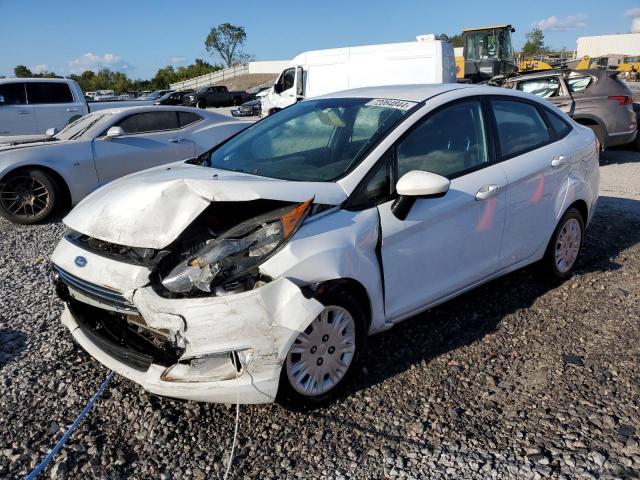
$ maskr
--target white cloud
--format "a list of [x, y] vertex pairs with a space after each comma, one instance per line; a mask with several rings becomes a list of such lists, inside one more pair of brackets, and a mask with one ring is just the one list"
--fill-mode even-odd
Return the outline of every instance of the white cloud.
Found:
[[179, 56], [173, 56], [168, 58], [168, 63], [171, 65], [178, 65], [186, 63], [187, 59], [185, 57]]
[[625, 17], [629, 17], [632, 18], [632, 22], [630, 32], [635, 33], [640, 33], [640, 8], [633, 8], [628, 10], [624, 12]]
[[132, 69], [132, 66], [122, 60], [120, 56], [111, 53], [107, 53], [101, 56], [90, 52], [68, 62], [69, 68], [72, 73], [80, 73], [86, 70], [98, 71], [103, 68], [107, 68], [119, 71]]
[[30, 69], [33, 73], [38, 74], [43, 73], [48, 71], [48, 66], [45, 64], [39, 64], [31, 67], [30, 68]]
[[536, 27], [544, 31], [564, 31], [587, 27], [587, 15], [580, 13], [577, 14], [571, 15], [564, 17], [551, 16], [533, 23], [531, 27]]

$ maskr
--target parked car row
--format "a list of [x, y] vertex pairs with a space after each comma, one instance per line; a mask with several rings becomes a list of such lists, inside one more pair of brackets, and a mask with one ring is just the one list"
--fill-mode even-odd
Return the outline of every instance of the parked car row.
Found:
[[94, 190], [124, 175], [155, 166], [196, 157], [248, 126], [251, 122], [239, 121], [210, 111], [198, 111], [185, 107], [144, 106], [102, 110], [87, 115], [73, 122], [59, 132], [50, 135], [18, 137], [0, 137], [0, 215], [14, 223], [31, 224], [44, 221], [57, 209], [74, 205]]
[[[357, 359], [364, 348], [366, 337], [510, 271], [538, 261], [553, 279], [567, 278], [575, 267], [598, 198], [599, 148], [595, 134], [543, 99], [511, 88], [450, 84], [359, 88], [308, 99], [267, 117], [201, 154], [111, 181], [81, 201], [63, 221], [72, 231], [62, 239], [52, 255], [57, 291], [66, 304], [62, 320], [79, 344], [102, 364], [156, 394], [196, 401], [258, 403], [280, 401], [288, 405], [317, 405], [334, 397], [356, 372]], [[112, 141], [91, 133], [124, 128], [124, 118], [87, 129], [86, 141], [101, 149], [117, 145], [121, 130]], [[101, 162], [97, 177], [86, 174], [96, 186], [104, 168], [119, 176], [122, 163], [132, 163], [132, 151], [121, 150], [128, 160]], [[152, 107], [155, 114], [173, 112], [172, 107]], [[37, 197], [43, 182], [21, 199]], [[176, 109], [180, 113], [206, 115], [200, 110]]]

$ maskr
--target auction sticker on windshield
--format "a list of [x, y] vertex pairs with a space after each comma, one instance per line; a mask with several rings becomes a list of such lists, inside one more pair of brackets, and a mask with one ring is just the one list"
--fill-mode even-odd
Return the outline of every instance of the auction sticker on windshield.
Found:
[[393, 108], [403, 110], [408, 110], [414, 106], [417, 102], [390, 99], [376, 98], [378, 99], [373, 99], [365, 104], [365, 106], [373, 106], [380, 107]]

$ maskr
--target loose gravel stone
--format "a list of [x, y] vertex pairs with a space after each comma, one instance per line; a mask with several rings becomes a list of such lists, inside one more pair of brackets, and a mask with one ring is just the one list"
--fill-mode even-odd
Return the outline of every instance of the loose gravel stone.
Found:
[[[241, 479], [376, 478], [439, 479], [640, 478], [640, 453], [638, 433], [640, 411], [640, 154], [614, 149], [602, 154], [602, 194], [575, 275], [562, 283], [547, 283], [532, 267], [514, 272], [368, 339], [368, 345], [353, 382], [339, 400], [322, 409], [304, 413], [287, 411], [276, 405], [241, 406], [238, 446], [230, 477]], [[50, 254], [66, 229], [58, 220], [39, 226], [16, 226], [0, 220], [0, 465], [0, 478], [24, 477], [40, 461], [68, 427], [106, 376], [107, 370], [78, 347], [59, 319], [62, 307], [51, 284]], [[169, 400], [151, 395], [118, 375], [45, 473], [45, 478], [201, 478], [214, 479], [223, 477], [232, 441], [235, 407]]]

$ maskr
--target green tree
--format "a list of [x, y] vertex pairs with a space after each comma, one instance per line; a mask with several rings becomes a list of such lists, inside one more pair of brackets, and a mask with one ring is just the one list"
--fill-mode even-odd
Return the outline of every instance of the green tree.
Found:
[[165, 67], [158, 70], [155, 75], [151, 80], [154, 89], [165, 89], [169, 88], [170, 84], [177, 82], [177, 75], [172, 65], [170, 65]]
[[463, 39], [462, 34], [450, 35], [445, 34], [441, 34], [439, 37], [443, 39], [448, 39], [448, 40], [454, 48], [459, 47], [463, 47]]
[[26, 78], [31, 77], [34, 75], [33, 74], [29, 68], [28, 68], [24, 65], [17, 65], [14, 69], [14, 73], [16, 77], [21, 78]]
[[543, 54], [550, 49], [545, 45], [544, 40], [544, 35], [541, 29], [535, 27], [531, 32], [525, 33], [526, 41], [524, 46], [522, 50], [522, 54], [526, 57], [534, 56]]
[[246, 33], [244, 27], [240, 26], [236, 26], [228, 23], [223, 23], [216, 27], [212, 27], [208, 35], [205, 40], [205, 47], [207, 51], [213, 55], [217, 53], [226, 65], [226, 67], [230, 67], [246, 61], [252, 57], [240, 50], [246, 39]]

